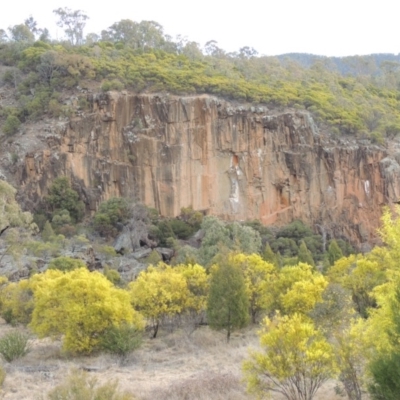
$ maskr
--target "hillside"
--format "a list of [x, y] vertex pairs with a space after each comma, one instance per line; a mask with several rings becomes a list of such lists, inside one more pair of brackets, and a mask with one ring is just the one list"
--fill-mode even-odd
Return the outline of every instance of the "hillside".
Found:
[[247, 46], [229, 54], [211, 39], [204, 47], [181, 36], [172, 39], [157, 22], [120, 20], [98, 33], [84, 34], [86, 14], [63, 7], [54, 11], [58, 26], [64, 29], [65, 37], [57, 41], [31, 17], [22, 23], [0, 31], [0, 395], [6, 399], [95, 400], [162, 399], [190, 400], [247, 399], [253, 394], [278, 400], [338, 399], [345, 396], [350, 400], [396, 400], [399, 392], [400, 283], [399, 264], [400, 216], [400, 58], [390, 54], [336, 58], [294, 53], [268, 57]]
[[88, 35], [86, 40], [71, 33], [66, 41], [55, 42], [28, 21], [4, 31], [0, 45], [1, 82], [0, 125], [2, 143], [0, 173], [21, 190], [19, 196], [25, 208], [36, 212], [42, 207], [41, 200], [54, 179], [62, 175], [68, 176], [84, 202], [87, 213], [95, 211], [101, 202], [115, 196], [132, 196], [166, 216], [177, 216], [182, 207], [189, 207], [230, 220], [259, 219], [266, 224], [285, 224], [299, 218], [321, 233], [344, 238], [359, 246], [363, 243], [373, 243], [382, 205], [395, 203], [399, 200], [396, 134], [400, 131], [398, 96], [398, 63], [395, 55], [375, 55], [340, 59], [294, 54], [275, 57], [258, 56], [255, 50], [246, 46], [236, 53], [227, 53], [212, 40], [202, 50], [197, 44], [180, 38], [173, 41], [156, 22], [123, 20], [114, 24], [99, 35]]

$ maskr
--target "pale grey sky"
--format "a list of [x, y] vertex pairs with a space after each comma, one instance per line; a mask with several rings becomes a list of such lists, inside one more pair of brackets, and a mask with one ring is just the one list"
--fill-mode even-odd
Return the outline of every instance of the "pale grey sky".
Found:
[[171, 35], [182, 34], [202, 45], [209, 40], [216, 40], [220, 47], [228, 51], [234, 51], [244, 46], [251, 46], [258, 50], [260, 54], [274, 55], [292, 52], [301, 52], [332, 56], [359, 55], [375, 53], [400, 53], [398, 11], [395, 0], [370, 1], [366, 0], [253, 0], [229, 1], [207, 0], [198, 1], [182, 0], [101, 1], [75, 0], [56, 1], [36, 0], [10, 0], [3, 6], [0, 15], [0, 28], [5, 28], [20, 23], [31, 14], [43, 26], [49, 27], [53, 37], [64, 35], [61, 28], [56, 28], [52, 10], [59, 7], [84, 10], [90, 17], [84, 33], [94, 32], [98, 33], [120, 19], [131, 19], [135, 21], [154, 20], [163, 25], [165, 32]]

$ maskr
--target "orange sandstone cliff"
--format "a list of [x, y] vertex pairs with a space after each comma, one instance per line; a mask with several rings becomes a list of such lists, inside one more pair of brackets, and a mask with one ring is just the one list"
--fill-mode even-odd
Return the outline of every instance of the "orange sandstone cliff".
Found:
[[114, 196], [125, 196], [159, 210], [164, 216], [177, 216], [183, 207], [191, 206], [195, 209], [230, 220], [260, 219], [264, 224], [283, 224], [299, 218], [321, 232], [339, 237], [344, 236], [356, 244], [372, 242], [376, 234], [383, 205], [397, 203], [400, 199], [400, 155], [384, 147], [345, 138], [334, 139], [320, 132], [309, 114], [305, 111], [277, 113], [264, 107], [237, 105], [211, 96], [181, 97], [162, 95], [139, 95], [112, 92], [90, 96], [91, 110], [68, 122], [58, 124], [36, 135], [36, 142], [26, 153], [24, 166], [14, 173], [27, 208], [34, 208], [54, 178], [60, 175], [68, 175], [89, 209], [94, 211], [101, 201]]

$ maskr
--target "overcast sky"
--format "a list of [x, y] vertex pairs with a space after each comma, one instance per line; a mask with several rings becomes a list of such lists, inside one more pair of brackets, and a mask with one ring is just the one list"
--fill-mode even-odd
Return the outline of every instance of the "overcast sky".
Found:
[[229, 51], [234, 51], [244, 46], [254, 47], [260, 54], [274, 55], [292, 52], [301, 52], [332, 56], [361, 55], [375, 53], [400, 53], [399, 13], [394, 0], [369, 1], [365, 0], [241, 0], [237, 1], [207, 0], [198, 1], [182, 0], [143, 0], [139, 1], [115, 0], [109, 1], [67, 0], [63, 1], [27, 0], [6, 0], [0, 12], [0, 28], [5, 29], [12, 25], [22, 23], [30, 14], [36, 19], [41, 27], [48, 27], [53, 37], [61, 38], [63, 31], [55, 26], [55, 16], [51, 10], [60, 7], [68, 7], [74, 10], [79, 9], [85, 11], [90, 18], [84, 33], [93, 32], [97, 33], [122, 19], [131, 19], [138, 22], [142, 20], [153, 20], [159, 22], [164, 28], [165, 32], [173, 36], [181, 34], [202, 45], [209, 40], [217, 40], [219, 47]]

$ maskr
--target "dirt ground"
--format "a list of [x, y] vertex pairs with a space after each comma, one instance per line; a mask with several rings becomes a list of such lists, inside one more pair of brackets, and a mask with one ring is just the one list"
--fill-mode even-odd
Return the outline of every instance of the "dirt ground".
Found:
[[[140, 349], [133, 353], [123, 362], [118, 357], [105, 354], [89, 357], [69, 357], [61, 353], [61, 342], [34, 338], [30, 340], [31, 351], [24, 357], [11, 363], [4, 363], [7, 374], [3, 387], [1, 398], [9, 400], [33, 400], [46, 399], [46, 394], [57, 385], [61, 383], [70, 370], [76, 368], [88, 371], [89, 375], [98, 379], [99, 383], [112, 379], [118, 379], [120, 390], [129, 391], [139, 400], [155, 399], [160, 400], [197, 400], [208, 399], [213, 400], [226, 399], [235, 400], [252, 398], [246, 393], [241, 374], [241, 362], [247, 357], [249, 348], [257, 348], [258, 342], [255, 328], [234, 333], [230, 343], [226, 343], [225, 334], [211, 331], [206, 327], [202, 327], [189, 336], [180, 330], [172, 333], [161, 332], [159, 338], [152, 340], [147, 338]], [[318, 392], [315, 400], [337, 400], [342, 399], [334, 393], [335, 381], [328, 381]], [[0, 337], [13, 328], [0, 319]], [[278, 400], [279, 396], [271, 397]]]

